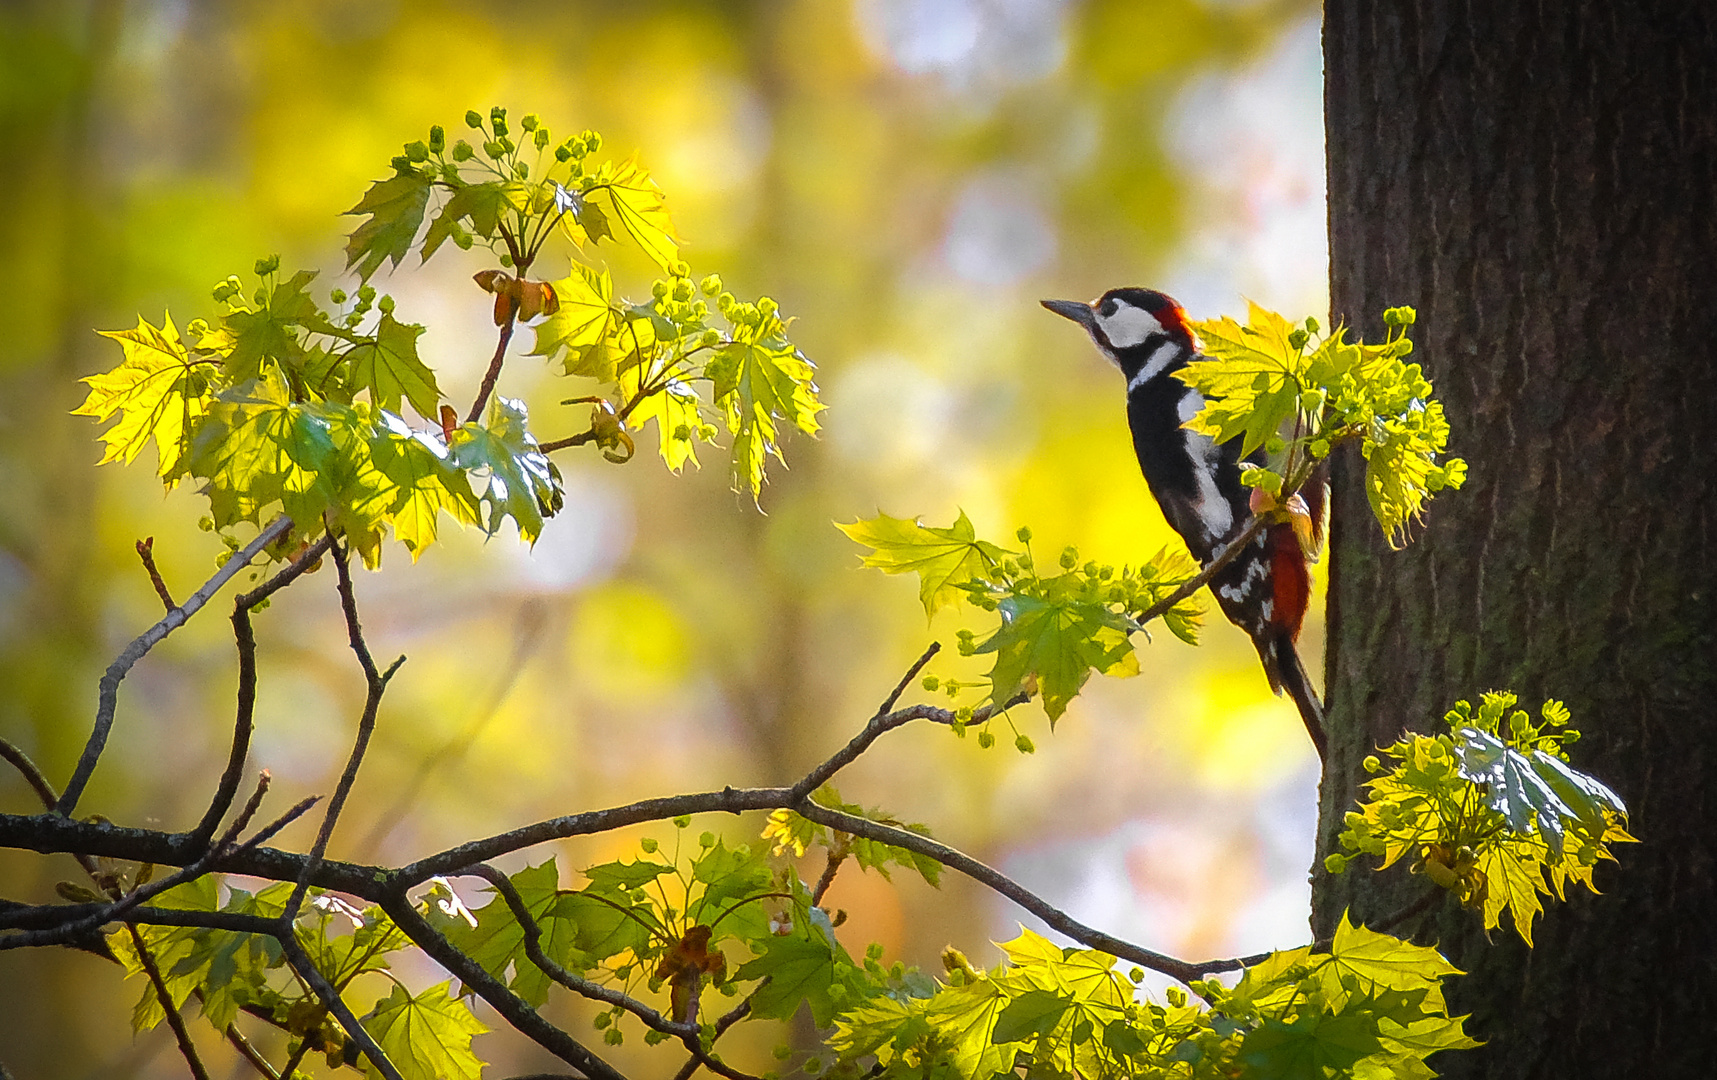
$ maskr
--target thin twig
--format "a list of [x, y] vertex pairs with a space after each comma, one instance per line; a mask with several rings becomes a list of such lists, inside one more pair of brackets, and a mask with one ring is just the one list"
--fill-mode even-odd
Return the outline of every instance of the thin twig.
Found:
[[256, 643], [250, 614], [259, 604], [309, 571], [331, 546], [331, 538], [325, 534], [264, 583], [237, 598], [231, 618], [239, 657], [239, 670], [236, 694], [236, 714], [229, 759], [208, 809], [190, 835], [194, 843], [206, 844], [213, 835], [236, 794], [242, 775], [252, 734], [257, 680]]
[[261, 1053], [238, 1029], [235, 1024], [229, 1024], [224, 1033], [229, 1042], [241, 1056], [245, 1058], [257, 1071], [269, 1080], [281, 1080], [283, 1074], [274, 1068]]
[[1133, 618], [1142, 625], [1170, 611], [1173, 607], [1194, 594], [1237, 557], [1246, 546], [1254, 540], [1269, 522], [1267, 515], [1253, 515], [1244, 530], [1234, 539], [1222, 547], [1202, 569], [1167, 595]]
[[184, 602], [131, 642], [109, 666], [99, 682], [98, 708], [92, 731], [76, 767], [57, 804], [56, 811], [67, 818], [73, 813], [106, 745], [115, 713], [119, 685], [133, 666], [157, 644], [204, 606], [222, 586], [255, 558], [266, 547], [288, 533], [293, 525], [290, 518], [281, 516], [265, 527], [252, 542], [226, 560], [218, 571]]
[[[0, 756], [20, 771], [35, 792], [47, 811], [53, 813], [58, 797], [51, 784], [35, 764], [22, 750], [3, 738], [0, 738]], [[98, 865], [88, 853], [72, 852], [73, 856], [92, 879], [98, 875]]]
[[325, 854], [330, 839], [355, 780], [374, 730], [381, 700], [388, 683], [405, 659], [402, 654], [384, 673], [378, 670], [363, 638], [349, 566], [349, 553], [335, 544], [333, 551], [339, 592], [351, 647], [358, 659], [366, 680], [366, 699], [351, 752], [344, 771], [330, 800], [314, 844], [283, 914], [283, 918], [294, 919], [310, 886], [310, 879]]
[[466, 423], [474, 423], [479, 420], [499, 378], [504, 362], [505, 354], [515, 328], [518, 310], [517, 301], [509, 304], [508, 313], [500, 329], [499, 338], [494, 355], [480, 385], [477, 396], [466, 419]]
[[158, 1003], [163, 1009], [167, 1022], [175, 1037], [180, 1051], [196, 1080], [209, 1080], [209, 1076], [192, 1042], [181, 1015], [154, 959], [136, 926], [128, 924], [127, 928], [140, 963], [154, 990]]
[[174, 601], [153, 559], [152, 548], [154, 538], [152, 536], [135, 542], [135, 548], [166, 611], [171, 612], [177, 605]]
[[[772, 976], [765, 976], [746, 998], [738, 1005], [718, 1019], [710, 1040], [711, 1045], [736, 1023], [751, 1013], [752, 1000], [756, 993], [771, 981]], [[689, 1080], [705, 1062], [698, 1056], [693, 1054], [674, 1076], [674, 1080]]]
[[278, 922], [284, 927], [275, 934], [284, 955], [293, 970], [312, 988], [329, 1013], [334, 1016], [351, 1040], [355, 1042], [374, 1068], [388, 1080], [404, 1080], [403, 1076], [334, 988], [321, 973], [297, 939], [291, 921], [283, 914]]

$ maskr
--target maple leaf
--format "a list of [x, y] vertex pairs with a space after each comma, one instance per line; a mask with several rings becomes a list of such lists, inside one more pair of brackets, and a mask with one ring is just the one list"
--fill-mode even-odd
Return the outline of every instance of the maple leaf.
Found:
[[592, 377], [604, 381], [613, 379], [619, 354], [610, 344], [625, 321], [613, 304], [612, 283], [608, 270], [598, 270], [574, 263], [567, 277], [550, 283], [559, 305], [557, 311], [535, 326], [535, 344], [530, 354], [552, 360], [565, 351], [563, 365], [566, 374]]
[[424, 418], [433, 418], [441, 395], [432, 372], [417, 355], [417, 339], [425, 330], [421, 325], [399, 323], [391, 313], [383, 312], [374, 336], [348, 350], [344, 357], [348, 365], [346, 380], [352, 389], [368, 389], [375, 407], [397, 414], [403, 397]]
[[130, 462], [153, 440], [159, 455], [158, 476], [171, 483], [185, 472], [185, 459], [197, 426], [207, 411], [211, 395], [211, 377], [217, 368], [211, 361], [194, 359], [182, 342], [170, 316], [164, 315], [162, 327], [156, 328], [141, 318], [134, 330], [101, 332], [121, 344], [125, 359], [114, 370], [82, 379], [91, 389], [74, 414], [91, 416], [104, 421], [119, 412], [119, 420], [100, 435], [107, 448], [100, 462]]
[[356, 264], [361, 278], [366, 281], [389, 258], [396, 267], [408, 251], [422, 222], [432, 182], [414, 171], [373, 183], [358, 204], [344, 213], [348, 215], [371, 215], [350, 236], [346, 248], [348, 270]]
[[877, 518], [836, 525], [849, 538], [873, 550], [863, 558], [863, 565], [889, 574], [916, 573], [920, 576], [920, 599], [928, 616], [966, 596], [962, 586], [974, 581], [988, 580], [1005, 557], [1015, 553], [976, 538], [974, 527], [963, 510], [950, 528], [927, 527], [915, 519], [901, 519], [878, 513]]
[[513, 517], [523, 540], [533, 542], [541, 531], [545, 518], [558, 511], [563, 498], [558, 471], [539, 449], [527, 426], [527, 411], [523, 401], [497, 396], [489, 404], [487, 423], [467, 423], [456, 429], [450, 447], [454, 459], [463, 469], [486, 471], [489, 480], [481, 499], [490, 509], [484, 528], [492, 535], [498, 531], [505, 517]]
[[[471, 1049], [472, 1037], [488, 1030], [461, 1000], [451, 995], [449, 981], [431, 986], [415, 996], [396, 983], [388, 997], [379, 1001], [362, 1022], [386, 1054], [407, 1075], [456, 1080], [479, 1080], [483, 1063]], [[366, 1057], [364, 1062], [367, 1075], [374, 1080], [382, 1075]]]
[[[633, 160], [619, 165], [606, 164], [597, 176], [597, 185], [584, 195], [587, 202], [598, 196], [605, 196], [610, 208], [608, 217], [616, 220], [646, 254], [665, 272], [670, 272], [678, 257], [679, 242], [667, 209], [664, 195], [646, 171]], [[592, 239], [610, 226], [606, 218], [598, 221], [580, 217]]]

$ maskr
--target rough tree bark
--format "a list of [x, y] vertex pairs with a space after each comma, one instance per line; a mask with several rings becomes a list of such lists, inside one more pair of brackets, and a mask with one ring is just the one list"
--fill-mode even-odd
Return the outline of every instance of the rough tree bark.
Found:
[[[1405, 552], [1388, 552], [1368, 517], [1354, 462], [1340, 472], [1335, 495], [1328, 675], [1333, 751], [1322, 794], [1319, 860], [1331, 850], [1362, 777], [1360, 758], [1410, 724], [1426, 731], [1455, 699], [1506, 686], [1534, 705], [1548, 695], [1566, 699], [1584, 733], [1574, 763], [1608, 781], [1629, 803], [1638, 844], [1597, 874], [1604, 897], [1581, 893], [1546, 914], [1530, 952], [1505, 928], [1487, 945], [1475, 917], [1450, 905], [1408, 929], [1439, 938], [1454, 964], [1469, 971], [1451, 997], [1487, 1048], [1436, 1060], [1451, 1077], [1711, 1076], [1708, 1030], [1717, 1009], [1717, 926], [1713, 884], [1717, 807], [1709, 790], [1717, 744], [1717, 546], [1711, 505], [1717, 373], [1717, 5], [1692, 0], [1626, 4], [1581, 0], [1510, 4], [1329, 0], [1324, 25], [1333, 315], [1378, 338], [1385, 305], [1417, 307], [1416, 352], [1448, 406], [1455, 448], [1472, 466], [1466, 489], [1437, 499], [1422, 537]], [[1355, 869], [1333, 880], [1318, 867], [1314, 888], [1315, 929], [1326, 934], [1345, 908], [1375, 918], [1424, 892], [1424, 879]]]

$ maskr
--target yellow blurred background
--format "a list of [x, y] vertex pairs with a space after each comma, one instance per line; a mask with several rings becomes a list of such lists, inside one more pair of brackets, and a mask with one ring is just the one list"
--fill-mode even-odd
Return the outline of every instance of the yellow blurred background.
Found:
[[[1118, 378], [1077, 332], [1035, 303], [1135, 283], [1170, 291], [1198, 318], [1240, 311], [1247, 296], [1292, 317], [1327, 311], [1317, 5], [1301, 0], [758, 0], [748, 3], [447, 3], [364, 0], [39, 0], [0, 7], [0, 117], [10, 153], [0, 225], [0, 485], [0, 728], [62, 784], [88, 732], [100, 669], [159, 612], [131, 545], [147, 535], [176, 594], [195, 589], [223, 553], [190, 489], [163, 495], [149, 468], [103, 466], [76, 379], [117, 364], [119, 349], [92, 331], [211, 315], [210, 286], [270, 252], [339, 280], [348, 209], [404, 143], [496, 103], [565, 131], [601, 130], [606, 155], [637, 153], [666, 191], [695, 276], [717, 270], [736, 293], [778, 297], [830, 403], [821, 440], [792, 439], [757, 512], [731, 490], [720, 456], [677, 478], [647, 451], [625, 467], [562, 451], [567, 503], [532, 551], [509, 536], [454, 535], [415, 564], [395, 545], [358, 589], [376, 655], [408, 654], [331, 855], [390, 864], [545, 817], [679, 791], [790, 782], [849, 738], [924, 645], [966, 624], [955, 611], [926, 626], [913, 581], [857, 569], [858, 549], [830, 525], [883, 511], [945, 526], [962, 509], [993, 540], [1031, 524], [1038, 549], [1137, 564], [1173, 539], [1131, 457]], [[1035, 705], [1014, 712], [1036, 755], [910, 728], [889, 736], [838, 781], [846, 799], [887, 809], [1015, 876], [1081, 920], [1154, 948], [1199, 959], [1303, 941], [1315, 810], [1316, 763], [1291, 704], [1270, 696], [1250, 644], [1217, 616], [1196, 651], [1159, 632], [1133, 680], [1095, 679], [1052, 733]], [[228, 751], [235, 660], [223, 600], [141, 663], [124, 685], [112, 744], [79, 811], [176, 830], [199, 816]], [[273, 806], [333, 788], [363, 696], [325, 573], [282, 595], [256, 622], [263, 657], [253, 765], [274, 771]], [[166, 1029], [133, 1039], [128, 1018], [140, 987], [92, 955], [17, 951], [0, 954], [0, 1059], [18, 1078], [183, 1075]], [[831, 892], [847, 945], [933, 968], [946, 943], [994, 964], [987, 941], [1016, 935], [1019, 910], [949, 874], [939, 892], [897, 873], [892, 884], [850, 868]], [[488, 299], [469, 282], [480, 261], [449, 249], [427, 267], [380, 275], [452, 401], [468, 401], [494, 344]], [[584, 426], [559, 400], [589, 391], [514, 350], [501, 391], [528, 400], [538, 438], [558, 438]], [[0, 896], [43, 903], [74, 862], [0, 851]], [[475, 1042], [497, 1077], [553, 1064], [508, 1031]], [[635, 832], [558, 847], [567, 868], [634, 850]], [[648, 296], [649, 266], [606, 249], [622, 291]], [[783, 1032], [755, 1024], [728, 1040], [761, 1063]], [[35, 812], [28, 787], [0, 771], [0, 809]], [[615, 1059], [641, 1076], [665, 1067], [634, 1037]], [[547, 1013], [589, 1039], [582, 1005], [557, 998]], [[744, 840], [762, 827], [748, 818], [698, 823]], [[1301, 648], [1320, 671], [1322, 622], [1314, 613]], [[446, 978], [426, 962], [398, 971], [414, 987]], [[930, 669], [963, 677], [979, 670], [954, 656]], [[278, 842], [307, 847], [313, 828], [301, 822]]]

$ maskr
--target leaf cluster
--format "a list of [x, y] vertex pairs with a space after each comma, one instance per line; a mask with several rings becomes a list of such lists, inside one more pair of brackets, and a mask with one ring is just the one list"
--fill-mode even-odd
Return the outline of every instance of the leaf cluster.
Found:
[[[135, 929], [158, 969], [176, 1010], [196, 995], [203, 1017], [224, 1032], [241, 1012], [266, 1020], [287, 1033], [292, 1055], [318, 1051], [331, 1068], [361, 1063], [356, 1046], [326, 1010], [320, 998], [291, 971], [277, 942], [269, 937], [201, 927], [140, 926]], [[394, 1062], [410, 1075], [476, 1080], [483, 1065], [470, 1048], [473, 1036], [488, 1030], [461, 1000], [452, 996], [445, 982], [414, 995], [396, 980], [360, 1019]], [[333, 895], [313, 890], [295, 925], [296, 936], [315, 966], [337, 991], [346, 992], [360, 976], [373, 974], [392, 980], [387, 957], [412, 944], [379, 908], [360, 910]], [[275, 883], [254, 894], [231, 887], [223, 904], [214, 876], [203, 876], [164, 892], [152, 902], [162, 908], [279, 918], [295, 885], [289, 882]], [[133, 1013], [133, 1027], [138, 1033], [153, 1028], [166, 1017], [153, 986], [146, 983]], [[110, 933], [108, 943], [130, 975], [142, 975], [145, 967], [129, 930]]]
[[1028, 929], [1002, 947], [1007, 960], [983, 973], [952, 949], [945, 956], [946, 977], [928, 997], [876, 998], [840, 1016], [831, 1043], [848, 1075], [988, 1080], [1002, 1077], [1163, 1078], [1221, 1078], [1430, 1077], [1425, 1058], [1439, 1050], [1476, 1046], [1446, 1009], [1440, 982], [1458, 972], [1433, 950], [1350, 924], [1345, 916], [1327, 953], [1309, 947], [1274, 954], [1248, 971], [1231, 990], [1213, 979], [1193, 984], [1202, 1002], [1172, 988], [1164, 1005], [1150, 1000], [1136, 986], [1143, 972], [1122, 976], [1115, 958], [1100, 951], [1060, 947]]
[[[926, 856], [894, 845], [833, 829], [808, 819], [793, 810], [783, 808], [772, 812], [762, 834], [763, 839], [773, 842], [773, 854], [801, 857], [813, 846], [826, 849], [832, 867], [850, 855], [863, 870], [876, 870], [884, 879], [891, 880], [890, 865], [903, 866], [916, 872], [931, 886], [939, 886], [941, 864]], [[927, 837], [931, 835], [927, 825], [899, 821], [880, 809], [844, 802], [833, 785], [824, 785], [810, 796], [814, 802], [837, 811], [907, 830]]]
[[[1022, 550], [1007, 549], [977, 538], [971, 520], [962, 512], [950, 528], [938, 528], [886, 515], [837, 526], [850, 538], [871, 549], [863, 564], [893, 574], [916, 572], [927, 616], [961, 599], [998, 617], [998, 624], [981, 639], [970, 629], [958, 632], [961, 655], [993, 655], [985, 702], [1000, 710], [1021, 693], [1040, 692], [1044, 708], [1052, 723], [1059, 719], [1093, 672], [1125, 676], [1139, 671], [1131, 635], [1145, 628], [1136, 619], [1197, 572], [1187, 556], [1165, 549], [1139, 568], [1082, 562], [1075, 547], [1061, 551], [1054, 571], [1044, 573], [1032, 554], [1029, 528], [1015, 533]], [[1172, 634], [1194, 644], [1203, 609], [1190, 597], [1174, 605], [1163, 617]], [[964, 686], [956, 679], [937, 679], [934, 685], [955, 697]], [[986, 747], [994, 742], [986, 729], [979, 742]], [[960, 720], [970, 719], [974, 710], [963, 707]], [[1023, 735], [1015, 744], [1030, 750]], [[965, 729], [958, 721], [953, 730], [962, 735]]]
[[[815, 436], [821, 409], [812, 363], [787, 338], [788, 323], [769, 296], [748, 302], [723, 289], [720, 277], [711, 274], [694, 284], [662, 192], [637, 160], [596, 162], [602, 135], [588, 130], [558, 141], [534, 113], [512, 128], [505, 109], [496, 106], [486, 117], [474, 111], [465, 117], [479, 144], [448, 140], [439, 126], [393, 159], [394, 176], [376, 182], [349, 214], [368, 216], [348, 240], [347, 260], [366, 280], [385, 260], [397, 265], [415, 246], [425, 263], [450, 239], [460, 248], [486, 247], [516, 276], [489, 277], [497, 325], [539, 316], [532, 355], [561, 360], [564, 374], [592, 378], [602, 385], [586, 434], [613, 461], [626, 461], [636, 449], [629, 431], [655, 420], [662, 459], [674, 472], [697, 461], [696, 444], [714, 442], [720, 425], [729, 436], [734, 487], [756, 498], [786, 427]], [[619, 299], [607, 268], [574, 260], [567, 276], [549, 283], [525, 278], [551, 235], [565, 236], [579, 254], [624, 235], [667, 276], [654, 281], [648, 301]]]
[[559, 473], [530, 436], [522, 402], [496, 397], [482, 421], [425, 430], [404, 420], [402, 402], [424, 417], [435, 417], [440, 396], [432, 373], [416, 354], [422, 327], [397, 321], [392, 300], [365, 284], [352, 298], [335, 289], [332, 300], [351, 304], [344, 311], [326, 312], [306, 291], [315, 274], [307, 270], [280, 281], [276, 259], [258, 262], [259, 285], [248, 299], [234, 277], [214, 289], [224, 310], [214, 326], [197, 319], [182, 338], [169, 316], [159, 328], [140, 319], [137, 329], [107, 333], [125, 350], [119, 368], [84, 380], [91, 389], [76, 413], [118, 421], [103, 434], [107, 461], [129, 462], [152, 442], [160, 457], [159, 475], [168, 487], [194, 477], [211, 503], [204, 527], [219, 530], [236, 547], [226, 530], [282, 512], [294, 520], [294, 534], [275, 548], [280, 557], [329, 528], [343, 533], [374, 567], [386, 528], [416, 556], [435, 540], [443, 511], [460, 524], [482, 524], [492, 534], [509, 517], [529, 542], [562, 501]]
[[1175, 375], [1207, 398], [1204, 408], [1185, 425], [1220, 442], [1238, 438], [1247, 457], [1262, 448], [1269, 457], [1266, 465], [1245, 467], [1242, 481], [1269, 496], [1267, 505], [1283, 504], [1305, 483], [1316, 463], [1342, 443], [1356, 442], [1365, 461], [1365, 486], [1370, 506], [1391, 545], [1401, 544], [1432, 493], [1461, 486], [1467, 469], [1462, 459], [1437, 460], [1446, 451], [1449, 429], [1444, 413], [1419, 365], [1405, 362], [1413, 347], [1404, 331], [1416, 318], [1412, 308], [1393, 308], [1384, 314], [1389, 336], [1379, 345], [1348, 341], [1345, 327], [1321, 337], [1315, 318], [1296, 326], [1254, 303], [1245, 326], [1230, 317], [1190, 323], [1202, 342], [1204, 354]]
[[1592, 875], [1599, 860], [1614, 859], [1610, 845], [1634, 840], [1626, 831], [1627, 810], [1621, 799], [1603, 784], [1569, 765], [1566, 747], [1579, 739], [1561, 702], [1545, 701], [1538, 719], [1515, 707], [1517, 696], [1507, 692], [1487, 692], [1477, 709], [1462, 700], [1445, 717], [1449, 732], [1433, 736], [1411, 733], [1364, 762], [1367, 771], [1380, 774], [1368, 782], [1358, 809], [1347, 814], [1340, 842], [1346, 854], [1330, 855], [1325, 864], [1332, 872], [1343, 872], [1358, 853], [1378, 856], [1380, 870], [1410, 854], [1413, 868], [1482, 913], [1486, 930], [1496, 927], [1505, 909], [1522, 940], [1532, 945], [1532, 922], [1542, 909], [1538, 896], [1552, 894], [1563, 900], [1569, 880], [1596, 891]]

